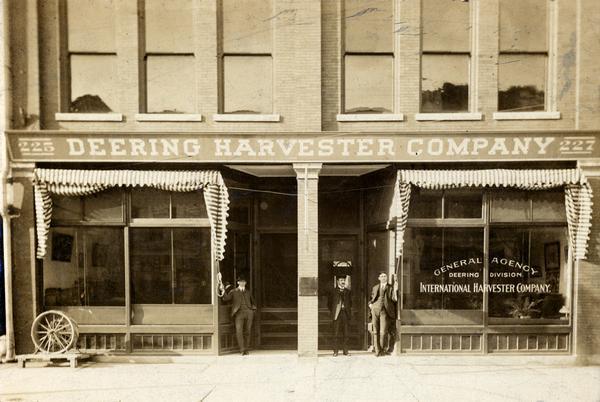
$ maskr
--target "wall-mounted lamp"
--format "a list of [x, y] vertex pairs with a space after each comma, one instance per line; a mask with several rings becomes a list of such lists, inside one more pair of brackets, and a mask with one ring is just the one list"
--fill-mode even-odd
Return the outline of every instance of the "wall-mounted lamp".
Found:
[[22, 183], [17, 182], [12, 178], [8, 178], [6, 187], [7, 195], [6, 193], [7, 207], [7, 215], [12, 218], [20, 216], [20, 212], [22, 207], [24, 191], [24, 187]]

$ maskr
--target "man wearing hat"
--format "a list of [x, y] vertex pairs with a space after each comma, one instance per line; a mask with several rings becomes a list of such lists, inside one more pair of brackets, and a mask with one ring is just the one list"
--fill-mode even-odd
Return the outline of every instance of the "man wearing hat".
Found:
[[242, 355], [248, 355], [248, 349], [251, 337], [251, 330], [256, 306], [252, 294], [246, 287], [247, 282], [245, 277], [241, 275], [237, 279], [238, 287], [230, 291], [223, 296], [223, 301], [228, 301], [232, 300], [231, 309], [231, 316], [235, 324], [237, 342]]
[[349, 355], [347, 345], [347, 338], [349, 330], [349, 322], [351, 318], [352, 310], [352, 299], [350, 289], [346, 288], [346, 276], [338, 276], [337, 281], [329, 297], [329, 309], [331, 313], [333, 328], [333, 356], [338, 356], [339, 344], [339, 336], [341, 330], [342, 344], [343, 355]]
[[379, 283], [373, 286], [369, 303], [369, 308], [371, 312], [372, 320], [372, 325], [374, 333], [374, 343], [376, 356], [383, 356], [389, 354], [389, 328], [393, 323], [396, 318], [396, 306], [398, 290], [398, 284], [393, 276], [393, 285], [389, 285], [387, 273], [382, 271], [378, 274]]

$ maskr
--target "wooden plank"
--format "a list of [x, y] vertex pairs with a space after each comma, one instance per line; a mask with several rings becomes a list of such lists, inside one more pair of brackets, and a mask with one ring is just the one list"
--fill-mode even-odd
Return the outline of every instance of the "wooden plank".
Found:
[[90, 354], [82, 353], [53, 353], [47, 354], [40, 353], [36, 354], [31, 354], [21, 355], [17, 356], [18, 366], [21, 368], [25, 368], [28, 361], [36, 361], [53, 362], [56, 360], [64, 360], [69, 362], [70, 367], [75, 368], [77, 367], [80, 360], [85, 360], [90, 358], [92, 356]]

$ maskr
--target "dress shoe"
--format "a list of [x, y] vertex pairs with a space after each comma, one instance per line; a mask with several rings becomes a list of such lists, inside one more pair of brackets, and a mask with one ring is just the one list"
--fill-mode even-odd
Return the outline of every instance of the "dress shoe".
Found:
[[343, 355], [347, 356], [351, 356], [350, 355], [348, 351], [344, 351], [343, 354]]
[[334, 351], [333, 354], [334, 357], [337, 357], [338, 356], [338, 352], [336, 351]]
[[247, 351], [243, 351], [242, 354], [243, 356], [248, 355], [249, 355], [249, 352]]

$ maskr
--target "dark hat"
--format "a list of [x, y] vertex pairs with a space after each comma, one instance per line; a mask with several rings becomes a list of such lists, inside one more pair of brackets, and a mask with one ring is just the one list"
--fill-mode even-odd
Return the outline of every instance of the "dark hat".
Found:
[[237, 280], [237, 282], [242, 281], [246, 281], [247, 283], [247, 279], [245, 275], [238, 275]]

